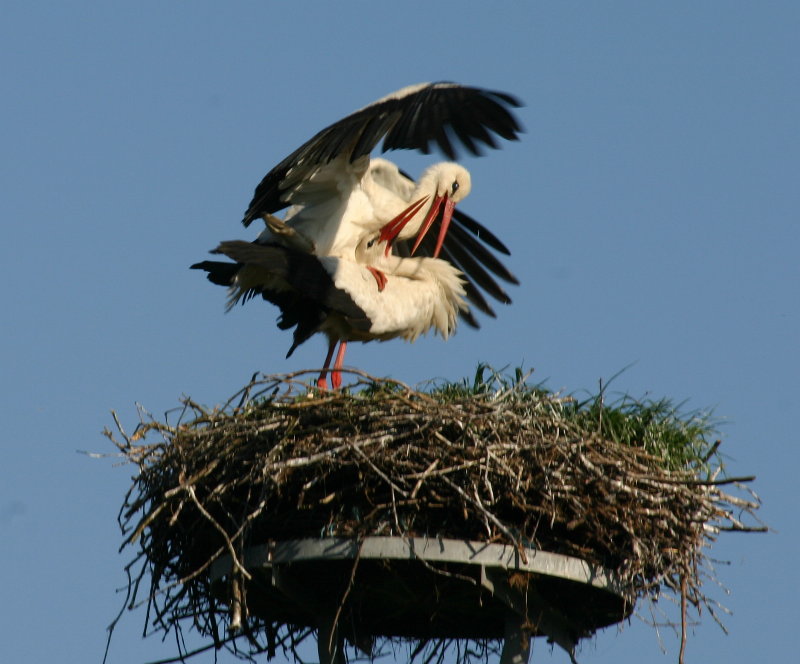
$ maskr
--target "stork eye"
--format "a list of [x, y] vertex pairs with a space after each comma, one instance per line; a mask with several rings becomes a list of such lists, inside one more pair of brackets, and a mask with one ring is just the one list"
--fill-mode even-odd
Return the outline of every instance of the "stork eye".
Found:
[[367, 243], [367, 248], [372, 248], [372, 247], [375, 243], [377, 239], [378, 238], [371, 238]]
[[459, 183], [456, 181], [455, 180], [452, 184], [451, 191], [452, 194], [456, 194], [455, 193], [459, 188]]

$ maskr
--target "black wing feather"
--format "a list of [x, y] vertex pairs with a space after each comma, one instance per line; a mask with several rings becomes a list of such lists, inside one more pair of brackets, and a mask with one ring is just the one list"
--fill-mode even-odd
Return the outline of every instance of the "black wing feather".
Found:
[[453, 242], [461, 246], [462, 249], [470, 254], [478, 262], [497, 276], [510, 283], [518, 285], [519, 281], [476, 237], [468, 232], [457, 224], [451, 224], [448, 234], [453, 233]]
[[510, 94], [443, 82], [416, 87], [398, 96], [390, 95], [354, 113], [322, 130], [279, 163], [259, 183], [243, 219], [245, 226], [265, 214], [273, 214], [290, 205], [283, 197], [283, 183], [290, 171], [295, 168], [310, 169], [323, 165], [344, 154], [353, 163], [360, 157], [371, 153], [383, 137], [382, 150], [413, 149], [428, 154], [433, 141], [450, 160], [456, 159], [457, 152], [450, 138], [456, 138], [471, 154], [479, 154], [475, 141], [497, 148], [492, 132], [508, 140], [517, 140], [522, 128], [510, 109], [521, 106], [520, 102]]
[[[506, 255], [510, 254], [508, 248], [493, 234], [475, 219], [456, 209], [453, 214], [451, 224], [442, 246], [440, 257], [457, 267], [463, 274], [466, 296], [471, 304], [488, 316], [495, 317], [495, 313], [482, 293], [481, 289], [493, 298], [505, 304], [511, 303], [510, 297], [488, 272], [491, 272], [508, 283], [519, 284], [518, 279], [489, 251], [488, 247]], [[433, 256], [438, 233], [436, 228], [432, 228], [419, 245], [416, 255], [425, 256]], [[470, 312], [461, 312], [461, 318], [468, 324], [474, 327], [479, 326]], [[401, 255], [409, 255], [408, 243], [395, 243], [396, 250]], [[441, 210], [433, 226], [440, 226], [442, 215]]]
[[237, 262], [205, 261], [191, 265], [191, 269], [205, 270], [210, 281], [218, 285], [231, 286], [237, 273], [246, 265], [253, 264], [265, 269], [273, 276], [281, 279], [290, 289], [276, 289], [266, 284], [262, 287], [256, 286], [243, 293], [240, 299], [242, 303], [257, 295], [279, 307], [278, 327], [283, 330], [295, 327], [292, 344], [287, 354], [288, 358], [297, 347], [320, 330], [328, 315], [335, 313], [345, 317], [354, 328], [364, 331], [370, 330], [371, 323], [366, 314], [345, 291], [336, 288], [331, 277], [316, 257], [277, 245], [233, 241], [223, 243], [211, 253], [222, 253]]
[[497, 251], [506, 255], [510, 255], [509, 249], [487, 228], [479, 222], [462, 211], [456, 208], [453, 213], [453, 219], [457, 222], [453, 225], [460, 226]]
[[480, 286], [484, 290], [495, 299], [505, 304], [509, 304], [511, 300], [507, 294], [497, 283], [473, 255], [454, 237], [448, 246], [448, 251], [453, 263], [465, 274], [466, 274]]

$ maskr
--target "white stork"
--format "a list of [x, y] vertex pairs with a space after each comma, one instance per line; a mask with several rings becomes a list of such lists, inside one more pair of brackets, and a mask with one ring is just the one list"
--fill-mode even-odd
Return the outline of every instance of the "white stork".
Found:
[[[514, 97], [505, 93], [441, 82], [412, 85], [384, 97], [325, 128], [274, 167], [261, 181], [243, 218], [245, 227], [260, 216], [289, 247], [298, 242], [313, 253], [351, 259], [356, 246], [366, 236], [382, 229], [385, 239], [391, 236], [403, 241], [418, 234], [421, 242], [441, 208], [441, 229], [432, 254], [438, 256], [453, 214], [453, 207], [470, 192], [470, 174], [460, 165], [446, 162], [432, 166], [409, 191], [398, 192], [393, 185], [375, 177], [376, 171], [370, 168], [370, 155], [383, 138], [382, 150], [415, 149], [427, 154], [433, 141], [451, 161], [457, 156], [451, 139], [459, 141], [473, 154], [480, 154], [479, 143], [497, 147], [493, 134], [515, 141], [521, 129], [510, 109], [521, 105]], [[278, 229], [273, 214], [293, 205], [285, 221], [290, 228]]]
[[[327, 389], [326, 374], [331, 371], [331, 384], [335, 390], [341, 386], [341, 370], [347, 343], [353, 341], [387, 340], [399, 337], [412, 341], [432, 328], [445, 339], [454, 331], [458, 314], [469, 312], [460, 271], [445, 260], [428, 257], [405, 258], [386, 253], [379, 235], [362, 240], [356, 249], [357, 261], [330, 256], [318, 256], [280, 245], [238, 241], [223, 242], [212, 253], [222, 253], [237, 262], [204, 261], [191, 267], [205, 270], [211, 282], [229, 287], [228, 308], [259, 294], [280, 308], [279, 329], [295, 327], [294, 340], [286, 356], [316, 332], [323, 332], [329, 339], [328, 353], [317, 383], [321, 389]], [[369, 267], [378, 267], [388, 278], [380, 285]], [[337, 343], [339, 348], [332, 370], [331, 363]]]
[[[487, 315], [495, 316], [494, 312], [478, 289], [476, 284], [497, 300], [506, 304], [510, 303], [511, 299], [491, 275], [491, 273], [512, 284], [518, 284], [518, 280], [486, 247], [506, 255], [510, 252], [505, 245], [484, 226], [461, 211], [453, 210], [453, 223], [443, 243], [440, 235], [435, 245], [431, 237], [418, 236], [414, 246], [409, 248], [405, 242], [394, 242], [393, 233], [397, 233], [397, 225], [383, 227], [380, 238], [387, 243], [386, 252], [392, 245], [400, 255], [412, 255], [417, 249], [419, 255], [436, 257], [440, 255], [462, 271], [468, 300]], [[375, 158], [369, 163], [368, 178], [405, 204], [414, 201], [426, 177], [436, 166], [429, 168], [420, 179], [419, 184], [390, 161], [380, 158]], [[470, 325], [477, 328], [477, 324], [470, 314], [463, 314]]]
[[[446, 83], [414, 85], [389, 95], [322, 130], [276, 166], [260, 182], [243, 220], [245, 227], [260, 216], [268, 227], [254, 243], [223, 243], [218, 250], [238, 262], [203, 261], [191, 267], [206, 270], [210, 281], [231, 287], [228, 308], [257, 294], [281, 308], [280, 329], [296, 328], [288, 357], [297, 346], [318, 331], [329, 338], [328, 356], [318, 382], [324, 387], [337, 342], [341, 343], [333, 366], [332, 383], [337, 388], [347, 342], [400, 337], [411, 339], [432, 328], [447, 337], [454, 328], [457, 314], [474, 327], [478, 326], [464, 298], [488, 315], [495, 316], [479, 288], [505, 304], [511, 300], [490, 273], [514, 284], [518, 281], [489, 250], [509, 254], [508, 249], [484, 226], [453, 207], [471, 191], [470, 174], [460, 165], [446, 161], [427, 168], [417, 183], [387, 160], [369, 157], [383, 138], [383, 149], [417, 149], [428, 154], [430, 142], [436, 143], [450, 160], [455, 158], [451, 137], [477, 155], [481, 143], [497, 148], [493, 134], [515, 141], [520, 128], [509, 108], [520, 105], [511, 95]], [[437, 218], [443, 224], [437, 239], [425, 234]], [[289, 207], [283, 221], [273, 215]], [[406, 241], [417, 235], [413, 247]]]
[[401, 177], [396, 167], [397, 181], [372, 177], [384, 175], [382, 169], [373, 167], [377, 163], [393, 166], [388, 160], [362, 158], [362, 165], [369, 165], [356, 182], [341, 156], [292, 189], [292, 204], [283, 220], [264, 214], [267, 228], [259, 238], [265, 241], [274, 241], [320, 255], [334, 256], [352, 260], [355, 248], [362, 239], [379, 231], [387, 242], [385, 250], [388, 255], [393, 240], [407, 240], [417, 235], [418, 241], [412, 249], [412, 255], [437, 218], [442, 221], [433, 257], [440, 252], [457, 203], [463, 200], [471, 192], [471, 177], [466, 168], [454, 162], [440, 162], [427, 168], [417, 183], [410, 181], [411, 189], [406, 191], [407, 180]]

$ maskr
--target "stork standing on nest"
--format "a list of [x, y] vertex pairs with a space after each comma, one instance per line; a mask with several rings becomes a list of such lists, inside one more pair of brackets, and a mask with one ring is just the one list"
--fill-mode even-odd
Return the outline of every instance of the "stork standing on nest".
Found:
[[[399, 337], [411, 342], [432, 328], [445, 339], [454, 331], [458, 314], [469, 311], [460, 271], [445, 260], [428, 257], [401, 257], [385, 253], [384, 243], [377, 235], [360, 242], [356, 250], [358, 262], [331, 256], [318, 256], [286, 247], [241, 241], [222, 242], [213, 253], [222, 253], [237, 262], [204, 261], [191, 267], [206, 271], [211, 282], [229, 287], [228, 308], [259, 294], [280, 308], [279, 329], [295, 327], [294, 340], [287, 357], [302, 343], [318, 331], [324, 333], [329, 339], [328, 354], [317, 382], [320, 389], [327, 389], [327, 372], [331, 370], [331, 384], [335, 390], [341, 386], [341, 370], [347, 343], [353, 341], [387, 340]], [[381, 287], [377, 286], [375, 274], [370, 268], [375, 266], [388, 276]], [[337, 343], [340, 347], [332, 368], [331, 363]]]
[[[341, 341], [331, 380], [337, 388], [347, 341], [403, 337], [411, 339], [434, 326], [445, 338], [454, 328], [456, 313], [473, 327], [479, 327], [463, 297], [489, 316], [496, 315], [479, 289], [504, 303], [511, 300], [490, 273], [514, 284], [518, 281], [491, 252], [510, 253], [503, 243], [484, 226], [454, 207], [472, 190], [468, 170], [450, 161], [432, 165], [416, 182], [389, 161], [369, 156], [383, 138], [383, 149], [418, 149], [427, 154], [432, 141], [452, 160], [456, 153], [448, 136], [457, 138], [472, 154], [480, 154], [479, 144], [497, 147], [493, 134], [515, 141], [520, 128], [509, 108], [520, 105], [511, 95], [447, 83], [413, 85], [389, 95], [327, 127], [274, 167], [260, 182], [243, 219], [245, 227], [260, 216], [268, 226], [245, 255], [243, 246], [224, 242], [219, 250], [238, 262], [234, 264], [208, 261], [191, 266], [207, 270], [210, 281], [232, 287], [229, 307], [258, 293], [281, 308], [280, 328], [296, 327], [293, 348], [319, 330], [329, 337], [329, 352], [319, 382], [322, 386], [337, 343]], [[450, 324], [441, 324], [441, 306], [453, 312]], [[438, 218], [442, 224], [436, 239], [426, 233]], [[372, 290], [362, 292], [364, 274], [375, 279]], [[302, 264], [305, 282], [288, 272]], [[273, 216], [288, 207], [284, 220]], [[429, 262], [441, 254], [447, 261]], [[392, 319], [391, 326], [379, 322]], [[415, 253], [417, 261], [407, 261]]]

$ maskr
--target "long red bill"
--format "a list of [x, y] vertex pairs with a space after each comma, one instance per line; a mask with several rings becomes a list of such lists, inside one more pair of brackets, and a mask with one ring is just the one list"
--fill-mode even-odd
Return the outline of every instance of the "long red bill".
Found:
[[427, 214], [417, 235], [417, 238], [410, 252], [412, 257], [422, 241], [433, 223], [443, 202], [448, 200], [446, 193], [444, 196], [437, 196], [434, 200]]
[[429, 196], [425, 196], [409, 206], [393, 219], [385, 224], [381, 229], [379, 240], [386, 243], [386, 248], [385, 252], [388, 256], [391, 246], [391, 244], [396, 238], [406, 225], [416, 214], [428, 200]]
[[438, 257], [440, 252], [446, 235], [452, 218], [455, 203], [452, 199], [445, 197], [443, 214], [439, 233], [435, 249], [433, 255], [434, 259]]
[[371, 272], [374, 277], [376, 281], [379, 293], [383, 291], [388, 281], [388, 279], [385, 273], [377, 268], [368, 265], [366, 266], [367, 270]]

